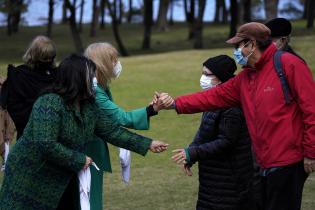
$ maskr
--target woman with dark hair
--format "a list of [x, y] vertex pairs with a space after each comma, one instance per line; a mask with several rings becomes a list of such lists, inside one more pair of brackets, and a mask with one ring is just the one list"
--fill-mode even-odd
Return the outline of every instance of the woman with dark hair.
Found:
[[44, 36], [36, 36], [23, 56], [24, 64], [17, 66], [9, 65], [8, 68], [7, 79], [3, 85], [1, 93], [1, 104], [3, 108], [7, 109], [16, 127], [17, 133], [17, 140], [23, 133], [23, 131], [28, 121], [34, 103], [38, 97], [40, 92], [53, 83], [55, 76], [55, 65], [54, 61], [56, 54], [56, 47], [52, 40]]
[[145, 155], [149, 149], [153, 152], [161, 152], [167, 149], [167, 144], [157, 141], [132, 133], [109, 120], [105, 115], [100, 112], [94, 102], [95, 91], [92, 82], [95, 72], [95, 66], [93, 62], [82, 56], [72, 55], [61, 62], [56, 77], [56, 81], [48, 91], [37, 99], [33, 107], [31, 115], [23, 134], [9, 155], [6, 167], [6, 172], [0, 194], [0, 209], [12, 210], [29, 209], [43, 209], [47, 210], [60, 209], [77, 209], [72, 205], [78, 197], [77, 173], [82, 169], [88, 169], [89, 165], [93, 162], [91, 158], [82, 153], [85, 144], [96, 135], [114, 145]]

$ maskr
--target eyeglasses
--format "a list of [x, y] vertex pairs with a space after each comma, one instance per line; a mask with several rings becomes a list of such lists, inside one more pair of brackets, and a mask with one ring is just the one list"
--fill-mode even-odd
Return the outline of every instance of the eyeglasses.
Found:
[[[238, 49], [241, 45], [243, 43], [245, 43], [243, 41], [239, 43], [234, 46], [236, 48], [234, 49]], [[247, 41], [241, 48], [243, 48], [247, 46], [250, 42], [251, 40]]]

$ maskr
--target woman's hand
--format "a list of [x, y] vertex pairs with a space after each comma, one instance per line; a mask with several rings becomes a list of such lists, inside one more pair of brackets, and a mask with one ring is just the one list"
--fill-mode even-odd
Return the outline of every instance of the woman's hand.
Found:
[[152, 100], [149, 105], [152, 105], [157, 104], [160, 93], [159, 93], [155, 91], [155, 93]]
[[169, 145], [170, 144], [163, 143], [165, 142], [157, 141], [152, 141], [151, 145], [150, 146], [150, 151], [154, 153], [159, 153], [164, 151], [167, 150], [167, 149]]
[[85, 170], [91, 165], [93, 161], [90, 157], [86, 156], [86, 160], [85, 164], [83, 168]]
[[154, 110], [157, 112], [158, 112], [163, 109], [170, 109], [170, 108], [174, 102], [173, 98], [167, 93], [161, 93], [155, 92], [152, 102], [149, 104], [152, 105]]
[[185, 149], [178, 149], [171, 151], [175, 154], [172, 157], [173, 161], [180, 165], [185, 164], [187, 159]]

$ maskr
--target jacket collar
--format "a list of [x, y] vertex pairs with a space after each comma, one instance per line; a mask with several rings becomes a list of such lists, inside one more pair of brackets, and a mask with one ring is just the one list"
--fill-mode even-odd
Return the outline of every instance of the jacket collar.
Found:
[[274, 54], [277, 50], [276, 46], [274, 44], [270, 44], [270, 46], [262, 53], [261, 57], [255, 65], [255, 68], [258, 70], [262, 69], [269, 60], [272, 59]]

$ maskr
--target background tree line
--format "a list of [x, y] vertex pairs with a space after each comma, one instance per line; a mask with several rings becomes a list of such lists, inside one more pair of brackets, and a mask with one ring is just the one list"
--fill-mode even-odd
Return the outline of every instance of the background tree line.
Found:
[[[192, 41], [195, 49], [203, 48], [203, 42], [202, 33], [204, 25], [205, 8], [209, 0], [158, 0], [158, 14], [156, 18], [153, 17], [154, 5], [154, 0], [137, 0], [138, 7], [134, 6], [136, 0], [46, 0], [49, 8], [47, 16], [47, 36], [53, 36], [54, 16], [55, 4], [62, 4], [62, 24], [69, 24], [70, 29], [74, 43], [77, 52], [83, 52], [83, 46], [80, 34], [82, 30], [84, 11], [87, 1], [92, 1], [92, 6], [91, 8], [92, 14], [89, 31], [90, 36], [94, 37], [98, 31], [108, 30], [107, 25], [111, 27], [119, 50], [122, 56], [127, 56], [128, 52], [123, 42], [119, 29], [120, 24], [124, 23], [128, 23], [132, 24], [134, 19], [142, 20], [143, 26], [143, 36], [142, 49], [150, 49], [151, 45], [151, 35], [153, 26], [158, 31], [163, 32], [171, 30], [174, 24], [174, 5], [181, 6], [185, 15], [185, 22], [187, 25], [187, 39]], [[279, 0], [214, 0], [215, 4], [214, 18], [213, 22], [216, 24], [229, 24], [230, 28], [229, 37], [234, 36], [238, 25], [243, 23], [252, 21], [253, 17], [253, 7], [263, 3], [265, 12], [266, 19], [271, 19], [277, 17]], [[10, 36], [15, 33], [18, 33], [21, 22], [22, 13], [26, 11], [30, 3], [36, 0], [0, 0], [0, 11], [6, 15], [6, 19], [7, 35]], [[315, 4], [315, 0], [300, 0], [300, 4], [302, 4], [304, 9], [302, 18], [307, 20], [306, 28], [314, 28]], [[291, 6], [291, 10], [296, 9]]]

